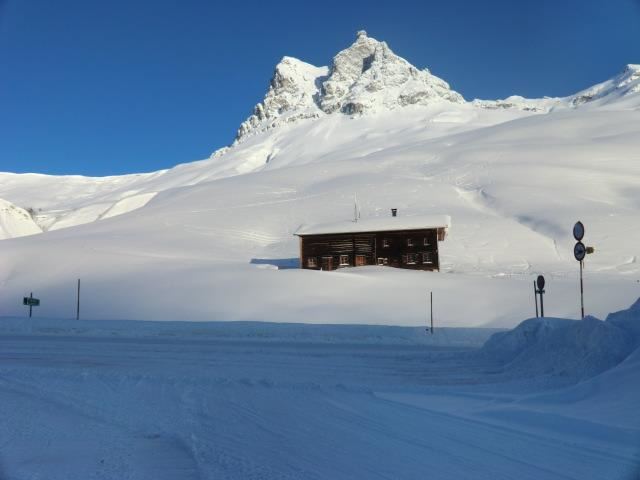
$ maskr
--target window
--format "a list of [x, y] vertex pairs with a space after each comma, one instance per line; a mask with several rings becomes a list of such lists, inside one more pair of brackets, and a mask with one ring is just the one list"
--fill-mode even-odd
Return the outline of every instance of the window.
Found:
[[423, 245], [425, 246], [429, 246], [430, 245], [428, 237], [424, 237], [423, 241]]
[[340, 266], [348, 266], [350, 265], [349, 260], [349, 255], [340, 255]]
[[411, 253], [406, 255], [406, 263], [409, 264], [416, 264], [417, 262], [417, 254], [413, 253]]
[[390, 246], [390, 240], [386, 238], [384, 238], [383, 241], [383, 247], [386, 248]]
[[420, 255], [422, 255], [422, 263], [425, 264], [432, 264], [433, 262], [433, 253], [431, 252], [424, 252]]
[[388, 258], [380, 257], [378, 258], [377, 259], [377, 264], [380, 265], [387, 265], [388, 263]]
[[414, 242], [413, 244], [413, 239], [409, 238], [407, 238], [407, 246], [413, 246]]
[[317, 268], [317, 261], [316, 257], [309, 257], [307, 260], [307, 267], [310, 268]]

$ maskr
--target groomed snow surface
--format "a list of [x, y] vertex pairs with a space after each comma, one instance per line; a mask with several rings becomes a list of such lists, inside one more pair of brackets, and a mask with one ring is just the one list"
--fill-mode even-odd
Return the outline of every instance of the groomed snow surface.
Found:
[[437, 329], [432, 336], [422, 328], [303, 324], [92, 321], [4, 319], [0, 323], [0, 473], [2, 479], [355, 479], [582, 479], [636, 480], [640, 472], [640, 299], [632, 308], [600, 320], [529, 319], [511, 331], [497, 332], [487, 329]]

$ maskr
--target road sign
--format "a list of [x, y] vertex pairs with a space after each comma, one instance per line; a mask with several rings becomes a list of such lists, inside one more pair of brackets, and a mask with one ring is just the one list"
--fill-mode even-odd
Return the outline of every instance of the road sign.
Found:
[[29, 297], [23, 297], [23, 305], [28, 306], [29, 308], [29, 318], [33, 317], [32, 316], [32, 311], [34, 306], [39, 306], [40, 304], [40, 300], [36, 298], [33, 297], [33, 293], [31, 293]]
[[541, 275], [539, 275], [536, 280], [537, 286], [539, 290], [543, 290], [545, 285], [545, 280], [543, 276]]
[[585, 257], [587, 252], [585, 245], [581, 242], [579, 241], [575, 244], [574, 249], [574, 256], [577, 261], [582, 262], [582, 261]]
[[40, 306], [40, 299], [27, 297], [24, 297], [23, 300], [23, 305], [28, 306]]
[[585, 231], [584, 226], [581, 221], [579, 221], [574, 225], [573, 230], [573, 234], [574, 238], [578, 241], [580, 241], [583, 239]]

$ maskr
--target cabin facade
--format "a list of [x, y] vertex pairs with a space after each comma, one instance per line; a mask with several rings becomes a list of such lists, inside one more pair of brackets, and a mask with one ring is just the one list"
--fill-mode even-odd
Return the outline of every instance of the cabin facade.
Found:
[[393, 217], [367, 219], [351, 222], [301, 227], [295, 234], [300, 240], [300, 267], [304, 269], [331, 270], [348, 267], [356, 267], [368, 265], [377, 265], [418, 270], [438, 271], [440, 267], [438, 243], [444, 240], [450, 224], [450, 218], [446, 216], [430, 217]]

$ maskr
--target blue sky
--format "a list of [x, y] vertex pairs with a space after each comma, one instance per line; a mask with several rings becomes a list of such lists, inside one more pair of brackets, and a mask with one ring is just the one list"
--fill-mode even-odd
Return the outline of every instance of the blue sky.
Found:
[[151, 171], [207, 157], [212, 151], [231, 142], [239, 124], [265, 94], [274, 66], [284, 54], [318, 65], [328, 65], [333, 55], [353, 42], [356, 31], [362, 28], [419, 67], [429, 68], [467, 98], [503, 98], [514, 93], [530, 97], [566, 95], [613, 76], [628, 63], [640, 63], [640, 0], [549, 0], [527, 1], [497, 0], [397, 1], [376, 5], [369, 1], [336, 1], [222, 2], [199, 0], [0, 0], [0, 171], [103, 175]]

